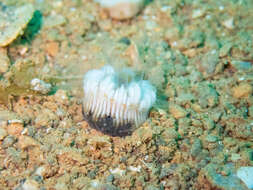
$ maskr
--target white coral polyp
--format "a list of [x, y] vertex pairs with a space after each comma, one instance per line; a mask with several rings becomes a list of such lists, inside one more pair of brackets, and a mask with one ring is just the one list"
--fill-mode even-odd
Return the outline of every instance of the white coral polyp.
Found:
[[137, 126], [143, 123], [147, 119], [148, 113], [150, 109], [156, 101], [156, 89], [146, 80], [135, 80], [133, 72], [129, 70], [123, 70], [119, 73], [116, 72], [112, 66], [105, 66], [99, 70], [91, 70], [86, 73], [84, 77], [83, 85], [84, 91], [84, 112], [87, 114], [91, 114], [93, 119], [96, 121], [96, 119], [110, 116], [116, 126], [123, 125], [130, 123]]

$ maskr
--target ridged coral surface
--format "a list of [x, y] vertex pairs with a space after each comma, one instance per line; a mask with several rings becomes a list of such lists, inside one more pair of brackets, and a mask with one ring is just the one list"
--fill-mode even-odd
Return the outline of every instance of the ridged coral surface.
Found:
[[152, 106], [156, 100], [156, 91], [154, 87], [146, 80], [137, 80], [133, 79], [130, 81], [127, 80], [135, 74], [132, 71], [128, 70], [116, 72], [112, 66], [105, 66], [99, 70], [92, 70], [88, 71], [84, 77], [84, 81], [83, 85], [84, 91], [84, 112], [87, 114], [91, 114], [94, 121], [98, 120], [98, 118], [109, 117], [113, 118], [113, 123], [116, 127], [121, 125], [125, 125], [129, 123], [133, 124], [137, 126], [141, 124], [146, 120], [149, 110]]

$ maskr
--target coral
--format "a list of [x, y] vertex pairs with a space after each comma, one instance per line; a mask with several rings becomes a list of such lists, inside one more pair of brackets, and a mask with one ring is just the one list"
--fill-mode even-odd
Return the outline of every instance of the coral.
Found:
[[99, 70], [91, 70], [86, 73], [84, 77], [84, 96], [83, 103], [84, 113], [91, 123], [95, 123], [95, 128], [113, 136], [122, 136], [127, 135], [130, 133], [133, 126], [137, 127], [146, 120], [149, 110], [156, 100], [156, 89], [146, 80], [139, 79], [130, 69], [123, 69], [117, 73], [112, 66], [105, 66]]

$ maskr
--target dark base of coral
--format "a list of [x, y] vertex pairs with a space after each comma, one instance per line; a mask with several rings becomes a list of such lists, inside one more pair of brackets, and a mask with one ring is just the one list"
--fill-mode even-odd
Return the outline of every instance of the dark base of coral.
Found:
[[83, 112], [84, 118], [89, 124], [91, 127], [105, 134], [112, 136], [117, 136], [122, 137], [127, 136], [132, 134], [133, 129], [133, 125], [130, 123], [123, 125], [115, 126], [115, 124], [113, 124], [113, 118], [109, 116], [101, 118], [100, 118], [96, 121], [95, 122], [92, 118], [92, 114], [91, 113], [87, 114]]

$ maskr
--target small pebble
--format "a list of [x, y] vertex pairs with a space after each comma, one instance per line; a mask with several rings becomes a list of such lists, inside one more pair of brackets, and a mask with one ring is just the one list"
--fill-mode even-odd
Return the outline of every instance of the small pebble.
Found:
[[237, 173], [237, 177], [241, 179], [246, 185], [249, 189], [253, 189], [253, 167], [242, 167], [238, 169]]
[[219, 56], [222, 57], [226, 56], [227, 55], [228, 55], [231, 50], [232, 46], [233, 46], [232, 43], [227, 43], [225, 44], [221, 47], [221, 48], [219, 52]]
[[58, 183], [55, 185], [55, 189], [58, 190], [68, 190], [69, 189], [67, 185], [68, 184], [62, 183]]
[[24, 184], [22, 185], [22, 189], [25, 190], [39, 190], [39, 185], [36, 181], [32, 180], [26, 180]]
[[16, 136], [14, 137], [19, 137], [21, 134], [24, 128], [23, 125], [23, 123], [12, 123], [8, 125], [7, 130], [8, 134], [11, 135]]
[[59, 48], [59, 44], [56, 42], [50, 42], [46, 44], [46, 51], [50, 56], [54, 57], [58, 54]]
[[118, 169], [120, 168], [116, 168], [114, 169], [110, 169], [110, 171], [112, 174], [116, 174], [120, 176], [121, 176], [125, 175], [126, 171], [124, 170]]
[[205, 11], [202, 9], [197, 9], [193, 11], [192, 16], [193, 19], [198, 18], [204, 15]]
[[240, 159], [241, 159], [241, 158], [240, 154], [234, 153], [232, 153], [231, 156], [231, 160], [235, 162]]
[[243, 83], [239, 84], [238, 86], [236, 86], [232, 89], [233, 93], [233, 96], [236, 98], [244, 98], [250, 96], [252, 94], [252, 90], [253, 90], [251, 85], [247, 83]]
[[208, 130], [211, 130], [215, 128], [215, 123], [212, 119], [208, 118], [206, 118], [202, 120], [203, 122], [204, 128]]
[[130, 39], [126, 37], [122, 37], [119, 41], [121, 43], [128, 45], [132, 44], [131, 43]]
[[2, 145], [3, 148], [7, 148], [12, 146], [15, 142], [16, 141], [14, 137], [12, 136], [8, 136], [4, 138]]
[[226, 27], [226, 28], [231, 30], [232, 29], [234, 28], [234, 19], [232, 18], [230, 18], [221, 23]]
[[0, 128], [0, 140], [3, 140], [8, 134], [6, 130], [2, 128]]
[[96, 0], [101, 6], [108, 10], [110, 17], [114, 19], [120, 20], [129, 19], [133, 17], [143, 8], [144, 4], [144, 0], [104, 0]]
[[68, 97], [66, 91], [61, 89], [57, 90], [57, 91], [54, 96], [55, 97], [55, 101], [57, 101], [59, 103], [63, 104], [67, 102], [68, 101]]
[[18, 146], [22, 149], [23, 149], [33, 146], [40, 146], [39, 142], [38, 142], [34, 139], [32, 137], [26, 136], [20, 136], [18, 142]]
[[129, 170], [135, 172], [141, 172], [141, 166], [139, 164], [137, 167], [131, 166], [128, 167]]
[[249, 116], [253, 117], [253, 105], [252, 105], [248, 108]]
[[44, 176], [45, 170], [46, 170], [44, 166], [40, 166], [40, 167], [36, 169], [35, 174], [39, 176]]
[[169, 108], [170, 113], [177, 119], [185, 117], [187, 114], [186, 110], [181, 107], [182, 106], [176, 105], [171, 105]]
[[35, 79], [32, 79], [30, 83], [32, 91], [33, 90], [39, 92], [43, 94], [47, 94], [50, 90], [52, 86], [51, 85], [51, 84], [44, 82], [44, 81], [37, 78], [33, 78]]
[[211, 143], [217, 142], [218, 141], [218, 137], [216, 136], [210, 135], [206, 135], [208, 136], [204, 139], [208, 142]]
[[202, 149], [202, 143], [200, 139], [196, 138], [193, 143], [191, 149], [191, 154], [192, 156], [196, 156], [201, 153]]
[[164, 131], [161, 136], [162, 137], [164, 138], [165, 142], [169, 143], [167, 142], [173, 139], [178, 139], [179, 135], [179, 133], [173, 128], [169, 128], [165, 130]]
[[110, 174], [106, 179], [106, 180], [108, 183], [112, 183], [114, 179], [114, 175]]
[[8, 70], [10, 63], [10, 62], [9, 58], [7, 54], [7, 49], [5, 48], [1, 48], [0, 46], [0, 74], [3, 73], [4, 73]]
[[53, 14], [48, 16], [44, 19], [44, 23], [43, 24], [45, 28], [51, 28], [59, 26], [66, 24], [66, 20], [64, 16], [56, 14]]
[[232, 61], [231, 64], [238, 70], [245, 70], [246, 71], [252, 68], [252, 63], [251, 62], [239, 61]]

